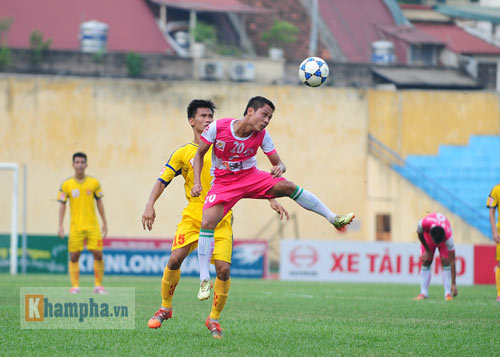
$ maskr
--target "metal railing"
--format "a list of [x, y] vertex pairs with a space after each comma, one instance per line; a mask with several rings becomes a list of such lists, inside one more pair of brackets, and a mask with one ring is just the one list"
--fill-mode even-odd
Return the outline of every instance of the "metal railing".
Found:
[[422, 190], [431, 197], [460, 217], [470, 225], [476, 228], [487, 237], [491, 240], [491, 229], [489, 221], [489, 214], [474, 207], [434, 179], [425, 174], [423, 170], [408, 163], [399, 155], [369, 133], [368, 136], [368, 147], [369, 151], [410, 182]]

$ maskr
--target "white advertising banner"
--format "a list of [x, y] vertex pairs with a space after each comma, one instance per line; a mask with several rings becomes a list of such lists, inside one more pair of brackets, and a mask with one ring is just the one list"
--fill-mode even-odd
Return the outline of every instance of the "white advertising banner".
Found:
[[[358, 242], [337, 242], [302, 240], [281, 240], [280, 280], [307, 281], [365, 282], [392, 283], [418, 283], [420, 268], [420, 244], [404, 243]], [[456, 262], [457, 284], [462, 285], [472, 285], [474, 264], [473, 245], [456, 245]], [[436, 251], [432, 268], [432, 278], [431, 283], [442, 283], [441, 272], [441, 264], [438, 251]]]

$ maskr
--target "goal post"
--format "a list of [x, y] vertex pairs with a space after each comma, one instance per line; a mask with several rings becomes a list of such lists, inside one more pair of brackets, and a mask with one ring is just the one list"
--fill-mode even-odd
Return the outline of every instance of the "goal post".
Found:
[[[0, 170], [13, 171], [12, 184], [11, 220], [10, 237], [10, 274], [16, 275], [18, 270], [18, 241], [19, 203], [19, 169], [20, 165], [16, 163], [4, 163], [0, 162]], [[27, 170], [26, 165], [24, 165], [23, 190], [23, 224], [22, 247], [22, 272], [26, 273], [26, 256], [27, 244], [26, 229], [27, 189], [26, 190], [27, 182]]]

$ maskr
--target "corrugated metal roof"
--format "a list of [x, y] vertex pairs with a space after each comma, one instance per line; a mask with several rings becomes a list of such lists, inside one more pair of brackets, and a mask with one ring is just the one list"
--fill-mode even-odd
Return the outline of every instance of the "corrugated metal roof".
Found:
[[0, 1], [0, 13], [2, 18], [10, 18], [14, 20], [7, 36], [7, 45], [14, 48], [29, 48], [31, 31], [40, 30], [46, 39], [52, 39], [51, 49], [70, 50], [79, 50], [79, 34], [80, 24], [85, 21], [95, 20], [109, 24], [107, 51], [132, 51], [140, 53], [175, 53], [166, 41], [156, 23], [154, 17], [144, 1], [132, 0], [54, 0], [35, 1], [31, 0], [17, 0], [13, 1]]
[[444, 42], [448, 49], [454, 52], [464, 54], [473, 54], [500, 55], [500, 48], [492, 45], [483, 40], [468, 33], [462, 29], [454, 25], [421, 24], [415, 24], [415, 26], [430, 35]]
[[389, 10], [382, 0], [319, 0], [319, 9], [321, 16], [333, 35], [337, 41], [342, 51], [349, 62], [362, 62], [366, 63], [371, 61], [371, 46], [372, 42], [383, 39], [377, 27], [379, 25], [394, 25], [395, 22]]
[[481, 87], [471, 78], [466, 76], [457, 70], [451, 69], [413, 68], [400, 68], [394, 67], [388, 68], [374, 67], [372, 69], [373, 73], [386, 81], [394, 84], [399, 88], [445, 89], [477, 89]]
[[470, 19], [480, 21], [485, 21], [490, 22], [496, 24], [500, 24], [500, 8], [482, 6], [478, 5], [459, 5], [455, 6], [447, 5], [440, 4], [435, 6], [434, 9], [439, 12], [448, 16], [456, 18]]
[[201, 12], [222, 12], [245, 13], [265, 13], [274, 12], [271, 10], [247, 5], [242, 3], [237, 0], [151, 0], [153, 2], [166, 5], [170, 7], [187, 10], [195, 10]]
[[403, 8], [402, 10], [407, 19], [412, 22], [422, 22], [445, 23], [451, 21], [450, 17], [435, 11], [431, 9], [421, 9], [407, 8]]
[[385, 33], [393, 35], [393, 36], [411, 44], [433, 44], [442, 45], [445, 43], [443, 41], [430, 35], [425, 32], [420, 30], [417, 28], [409, 26], [384, 25], [386, 26], [379, 26], [380, 29]]

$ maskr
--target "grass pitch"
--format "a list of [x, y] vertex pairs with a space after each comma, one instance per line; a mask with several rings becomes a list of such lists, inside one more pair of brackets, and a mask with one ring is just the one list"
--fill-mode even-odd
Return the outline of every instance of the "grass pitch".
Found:
[[[136, 326], [134, 330], [20, 330], [19, 313], [19, 288], [36, 286], [51, 287], [68, 286], [69, 277], [58, 275], [34, 275], [20, 276], [0, 275], [0, 355], [135, 355], [273, 355], [292, 356], [315, 355], [390, 355], [497, 356], [500, 348], [500, 303], [495, 301], [495, 288], [491, 286], [459, 287], [459, 296], [453, 301], [444, 301], [442, 286], [431, 286], [429, 299], [422, 301], [410, 301], [419, 292], [418, 281], [413, 285], [377, 284], [304, 283], [238, 279], [233, 279], [227, 304], [220, 321], [225, 334], [223, 340], [214, 340], [203, 324], [211, 309], [211, 299], [203, 302], [197, 301], [198, 280], [191, 278], [182, 278], [174, 297], [173, 318], [156, 330], [148, 329], [147, 322], [160, 305], [160, 278], [130, 277], [104, 277], [107, 287], [136, 287]], [[92, 286], [93, 277], [83, 276], [80, 286]]]

